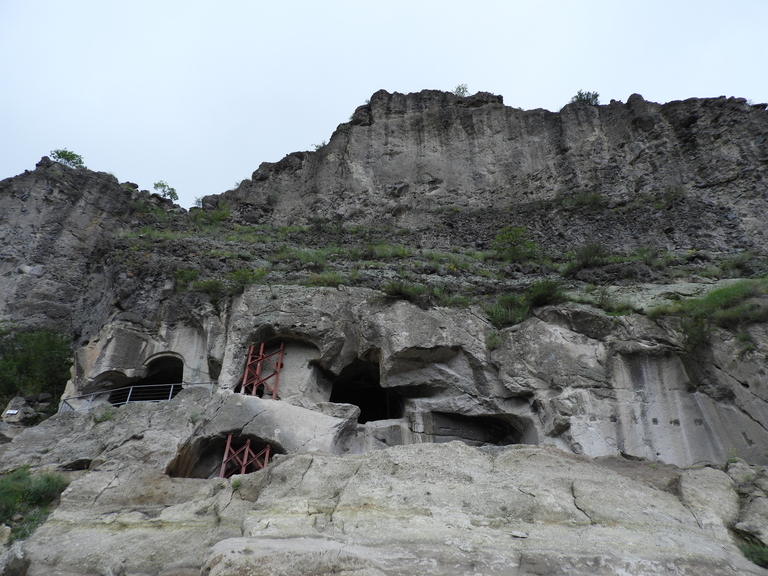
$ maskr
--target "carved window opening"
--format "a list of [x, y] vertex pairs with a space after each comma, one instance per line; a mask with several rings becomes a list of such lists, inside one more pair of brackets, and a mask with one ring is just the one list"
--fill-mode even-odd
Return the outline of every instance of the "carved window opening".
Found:
[[182, 390], [183, 374], [184, 365], [181, 359], [171, 356], [163, 356], [150, 362], [147, 368], [147, 374], [143, 379], [131, 383], [129, 387], [116, 390], [111, 393], [108, 400], [112, 404], [117, 406], [131, 402], [168, 400], [172, 398]]
[[352, 404], [360, 407], [359, 423], [363, 424], [370, 421], [401, 418], [403, 414], [403, 402], [401, 396], [396, 390], [384, 388], [380, 385], [379, 364], [357, 359], [343, 369], [334, 382], [330, 397], [330, 402]]

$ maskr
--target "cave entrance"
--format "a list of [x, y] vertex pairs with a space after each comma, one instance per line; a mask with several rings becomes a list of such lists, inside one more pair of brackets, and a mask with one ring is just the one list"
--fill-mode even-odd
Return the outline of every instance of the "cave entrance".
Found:
[[[230, 448], [238, 449], [249, 441], [249, 449], [259, 455], [268, 445], [270, 457], [276, 454], [282, 454], [286, 453], [279, 445], [254, 436], [235, 433], [226, 433], [210, 438], [195, 438], [189, 441], [179, 449], [179, 453], [169, 465], [165, 472], [172, 477], [197, 478], [210, 479], [220, 477], [222, 464], [228, 453], [227, 446], [230, 439]], [[254, 465], [250, 465], [246, 467], [246, 473], [255, 471], [258, 467]], [[232, 466], [228, 466], [226, 471], [239, 474], [240, 470], [233, 470]]]
[[492, 445], [502, 446], [520, 443], [522, 436], [522, 426], [514, 423], [504, 416], [469, 416], [458, 414], [438, 412], [432, 412], [429, 425], [426, 431], [432, 435], [434, 443], [442, 443], [458, 440], [473, 446]]
[[401, 395], [392, 389], [383, 388], [380, 383], [378, 363], [357, 359], [343, 369], [339, 375], [334, 381], [330, 397], [330, 402], [352, 404], [360, 407], [359, 423], [363, 424], [370, 421], [401, 418], [403, 414], [403, 403]]
[[183, 374], [184, 365], [182, 360], [173, 356], [165, 356], [151, 361], [148, 365], [145, 378], [133, 383], [128, 387], [113, 390], [108, 399], [111, 404], [117, 406], [132, 402], [170, 400], [182, 390]]

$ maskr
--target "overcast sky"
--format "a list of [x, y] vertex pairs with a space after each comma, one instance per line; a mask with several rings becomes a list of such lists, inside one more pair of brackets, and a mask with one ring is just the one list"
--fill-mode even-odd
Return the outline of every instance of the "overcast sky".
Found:
[[452, 90], [457, 84], [467, 84], [470, 92], [485, 91], [503, 95], [506, 105], [557, 111], [580, 89], [599, 92], [601, 101], [624, 100], [636, 92], [655, 102], [724, 95], [745, 97], [755, 102], [768, 102], [767, 45], [768, 0], [644, 0], [408, 1], [173, 0], [0, 0], [0, 180], [30, 169], [53, 149], [66, 148], [83, 156], [87, 166], [152, 190], [153, 183], [163, 179], [178, 190], [181, 206], [189, 207], [202, 195], [223, 192], [250, 175], [263, 161], [276, 162], [291, 151], [310, 150], [325, 139], [378, 89], [408, 93], [425, 89]]

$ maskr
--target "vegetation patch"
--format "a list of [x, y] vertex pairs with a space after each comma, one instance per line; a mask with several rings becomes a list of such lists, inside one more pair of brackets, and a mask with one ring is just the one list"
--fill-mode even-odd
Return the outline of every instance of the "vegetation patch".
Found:
[[608, 253], [606, 249], [602, 244], [596, 243], [589, 243], [582, 246], [575, 251], [573, 255], [573, 260], [566, 265], [562, 272], [565, 277], [571, 275], [582, 269], [597, 266], [603, 264], [606, 260]]
[[762, 567], [768, 568], [768, 546], [759, 541], [755, 540], [756, 541], [751, 541], [741, 545], [739, 547], [743, 554], [751, 561], [755, 564]]
[[177, 288], [180, 290], [186, 289], [190, 284], [198, 279], [199, 273], [197, 270], [191, 269], [177, 269], [174, 273], [174, 277], [176, 281]]
[[56, 500], [68, 484], [63, 476], [56, 474], [40, 474], [34, 476], [30, 474], [28, 467], [23, 467], [0, 477], [0, 522], [11, 527], [11, 540], [19, 540], [27, 538], [38, 526], [44, 522], [49, 513], [49, 505]]
[[240, 269], [230, 273], [226, 276], [230, 284], [229, 289], [230, 294], [238, 294], [242, 292], [246, 285], [260, 284], [264, 278], [269, 272], [269, 268], [258, 268], [254, 269]]
[[708, 332], [715, 326], [729, 330], [736, 330], [752, 323], [768, 321], [768, 279], [759, 279], [755, 280], [741, 280], [724, 287], [713, 290], [703, 297], [685, 300], [675, 304], [663, 306], [650, 311], [649, 316], [654, 319], [664, 316], [676, 316], [682, 318], [682, 328], [686, 338], [686, 348], [693, 349], [708, 342]]
[[564, 287], [558, 280], [544, 280], [532, 284], [524, 294], [511, 293], [500, 295], [493, 304], [487, 306], [485, 310], [492, 324], [497, 327], [517, 324], [529, 317], [532, 308], [565, 301]]
[[529, 260], [535, 257], [540, 248], [537, 244], [530, 239], [530, 233], [527, 227], [520, 226], [514, 227], [504, 226], [497, 234], [492, 242], [492, 247], [497, 256], [502, 260], [514, 262], [520, 262]]
[[[27, 331], [19, 331], [8, 328], [0, 328], [0, 401], [5, 405], [12, 397], [44, 393], [49, 393], [55, 398], [62, 394], [70, 375], [71, 359], [70, 343], [68, 338], [62, 334], [46, 329]], [[51, 402], [52, 407], [55, 411], [55, 402]]]
[[346, 284], [345, 278], [336, 272], [324, 272], [326, 273], [314, 274], [302, 282], [305, 285], [319, 287], [336, 287], [342, 284]]

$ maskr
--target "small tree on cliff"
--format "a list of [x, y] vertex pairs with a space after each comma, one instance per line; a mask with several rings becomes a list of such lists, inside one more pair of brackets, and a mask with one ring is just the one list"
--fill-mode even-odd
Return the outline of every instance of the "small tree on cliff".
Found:
[[155, 191], [160, 194], [164, 198], [169, 198], [173, 201], [178, 200], [178, 195], [175, 188], [169, 186], [167, 182], [161, 180], [161, 181], [155, 183], [154, 186]]
[[595, 106], [599, 105], [599, 92], [591, 92], [579, 90], [576, 95], [572, 98], [570, 102], [575, 103], [579, 102], [584, 103]]
[[453, 93], [455, 95], [460, 97], [464, 97], [468, 96], [468, 88], [467, 84], [459, 84], [454, 88]]
[[84, 164], [82, 156], [66, 149], [54, 149], [50, 154], [51, 159], [59, 163], [75, 169], [85, 169], [86, 167]]

